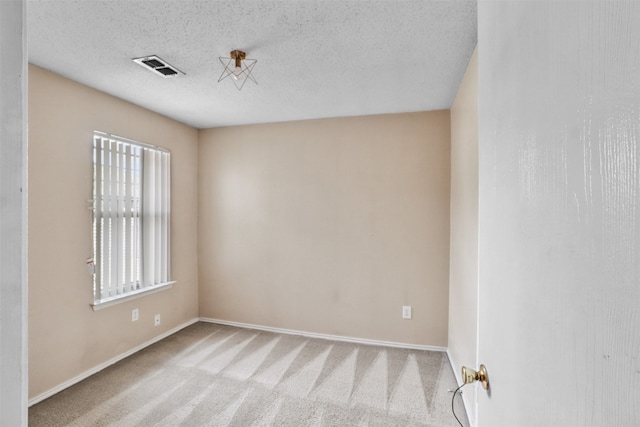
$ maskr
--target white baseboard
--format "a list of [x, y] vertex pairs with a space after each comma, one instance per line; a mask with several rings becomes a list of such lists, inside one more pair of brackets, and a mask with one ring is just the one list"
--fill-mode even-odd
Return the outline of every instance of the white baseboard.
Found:
[[213, 323], [250, 329], [260, 330], [291, 335], [297, 335], [312, 338], [316, 338], [337, 341], [356, 343], [361, 344], [400, 348], [444, 352], [448, 351], [445, 347], [413, 344], [375, 340], [324, 334], [295, 330], [272, 327], [229, 321], [218, 319], [200, 317], [199, 320], [203, 322]]
[[[457, 385], [460, 386], [463, 384], [462, 379], [461, 366], [456, 366], [450, 352], [447, 348], [446, 352], [449, 362], [454, 373]], [[467, 418], [470, 423], [470, 427], [477, 427], [477, 422], [475, 418], [471, 416], [470, 410], [471, 406], [471, 402], [469, 402], [467, 398], [468, 394], [461, 393]], [[476, 384], [472, 384], [464, 387], [476, 387]]]
[[28, 405], [29, 407], [36, 404], [73, 385], [116, 363], [133, 354], [173, 334], [186, 327], [198, 322], [199, 318], [195, 318], [161, 334], [148, 341], [125, 352], [67, 381], [29, 400]]

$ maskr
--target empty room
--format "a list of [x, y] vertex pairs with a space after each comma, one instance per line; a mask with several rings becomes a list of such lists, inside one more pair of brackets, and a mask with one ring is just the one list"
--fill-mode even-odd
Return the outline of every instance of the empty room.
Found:
[[640, 61], [640, 5], [634, 2], [463, 1], [421, 0], [383, 1], [11, 0], [0, 3], [1, 234], [0, 245], [0, 424], [44, 426], [281, 426], [528, 426], [637, 425], [639, 421], [640, 336], [638, 332], [640, 219], [639, 209]]

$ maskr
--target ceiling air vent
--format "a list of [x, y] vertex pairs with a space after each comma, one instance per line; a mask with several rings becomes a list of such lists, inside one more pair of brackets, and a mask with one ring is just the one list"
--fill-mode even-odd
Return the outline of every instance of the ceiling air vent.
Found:
[[154, 55], [138, 58], [133, 59], [133, 61], [146, 69], [165, 78], [176, 77], [180, 76], [185, 74], [175, 67], [169, 64], [157, 56]]

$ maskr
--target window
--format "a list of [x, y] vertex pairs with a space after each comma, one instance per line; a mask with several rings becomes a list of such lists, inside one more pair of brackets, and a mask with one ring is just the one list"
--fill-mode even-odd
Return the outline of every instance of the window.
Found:
[[94, 146], [93, 157], [94, 174], [93, 187], [93, 261], [95, 265], [93, 278], [94, 309], [101, 305], [105, 306], [115, 301], [167, 287], [173, 283], [170, 278], [170, 154], [167, 150], [94, 131], [93, 142]]

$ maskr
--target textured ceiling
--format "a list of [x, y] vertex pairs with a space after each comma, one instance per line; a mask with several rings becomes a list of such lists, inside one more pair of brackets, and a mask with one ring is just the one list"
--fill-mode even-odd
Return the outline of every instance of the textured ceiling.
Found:
[[[319, 118], [444, 109], [450, 107], [477, 39], [476, 1], [389, 0], [385, 1], [345, 0], [336, 1], [304, 0], [259, 1], [139, 0], [78, 1], [62, 0], [27, 0], [29, 62], [197, 128]], [[217, 57], [228, 56], [232, 49], [246, 50], [248, 58], [257, 59], [254, 74], [259, 84], [248, 81], [242, 91], [238, 91], [230, 80], [216, 83], [223, 69]], [[157, 55], [187, 74], [179, 78], [164, 79], [135, 64], [131, 59], [149, 55]]]

